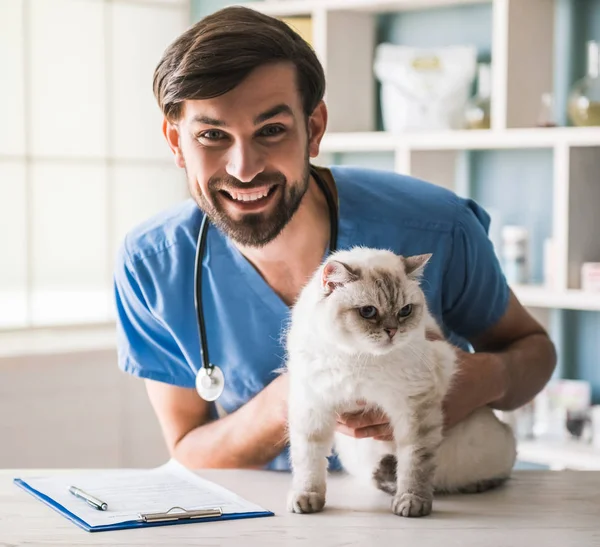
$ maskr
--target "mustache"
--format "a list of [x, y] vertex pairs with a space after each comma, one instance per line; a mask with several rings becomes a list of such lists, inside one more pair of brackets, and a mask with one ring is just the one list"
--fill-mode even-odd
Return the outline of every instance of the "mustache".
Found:
[[251, 190], [255, 188], [260, 188], [266, 185], [285, 184], [287, 181], [286, 177], [280, 172], [275, 172], [273, 173], [261, 173], [250, 181], [245, 183], [236, 178], [231, 176], [221, 177], [211, 177], [208, 182], [208, 189], [212, 191], [216, 191], [228, 189]]

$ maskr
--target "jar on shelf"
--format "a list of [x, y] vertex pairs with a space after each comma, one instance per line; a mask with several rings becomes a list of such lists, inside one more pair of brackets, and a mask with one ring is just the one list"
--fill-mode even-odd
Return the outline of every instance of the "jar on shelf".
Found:
[[554, 115], [554, 99], [552, 93], [543, 93], [541, 97], [540, 109], [538, 114], [537, 125], [539, 127], [556, 127], [556, 123]]
[[478, 66], [477, 91], [474, 97], [471, 98], [467, 104], [465, 111], [465, 127], [468, 129], [490, 129], [491, 125], [491, 117], [490, 113], [491, 103], [491, 68], [489, 64], [479, 63]]
[[513, 284], [526, 284], [529, 279], [528, 241], [529, 237], [528, 231], [525, 227], [513, 225], [505, 225], [502, 229], [502, 260], [503, 270], [508, 283]]
[[600, 46], [598, 42], [594, 41], [588, 41], [587, 66], [587, 73], [585, 77], [576, 82], [573, 86], [569, 95], [568, 104], [568, 114], [571, 121], [575, 126], [600, 126]]

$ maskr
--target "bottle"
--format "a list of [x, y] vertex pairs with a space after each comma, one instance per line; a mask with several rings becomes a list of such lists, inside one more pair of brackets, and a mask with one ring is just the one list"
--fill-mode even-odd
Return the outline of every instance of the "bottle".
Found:
[[502, 259], [503, 269], [506, 279], [509, 284], [526, 284], [528, 281], [528, 230], [522, 226], [506, 225], [502, 227]]
[[475, 96], [471, 98], [467, 104], [465, 112], [465, 127], [468, 129], [489, 129], [491, 125], [490, 114], [491, 90], [491, 65], [479, 62], [478, 67], [478, 77], [477, 92]]
[[575, 83], [571, 90], [568, 101], [568, 112], [571, 122], [576, 126], [600, 126], [600, 47], [598, 42], [594, 41], [589, 41], [587, 58], [588, 64], [586, 76]]
[[544, 93], [541, 97], [541, 101], [540, 110], [538, 115], [537, 126], [540, 127], [556, 127], [556, 123], [554, 119], [554, 104], [553, 97], [552, 93]]

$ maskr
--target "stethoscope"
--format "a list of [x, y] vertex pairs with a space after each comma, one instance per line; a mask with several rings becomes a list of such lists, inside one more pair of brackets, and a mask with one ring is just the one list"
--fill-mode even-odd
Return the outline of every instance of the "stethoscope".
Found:
[[[202, 263], [205, 252], [207, 235], [210, 223], [206, 214], [202, 221], [198, 237], [196, 250], [194, 282], [194, 295], [198, 326], [202, 367], [196, 377], [196, 388], [200, 396], [208, 402], [216, 401], [223, 392], [225, 385], [225, 380], [222, 370], [217, 366], [211, 363], [209, 358], [207, 337], [202, 302]], [[331, 191], [315, 168], [311, 166], [310, 172], [318, 186], [326, 198], [330, 222], [330, 236], [329, 253], [333, 253], [337, 249], [338, 227], [338, 214], [337, 205]]]

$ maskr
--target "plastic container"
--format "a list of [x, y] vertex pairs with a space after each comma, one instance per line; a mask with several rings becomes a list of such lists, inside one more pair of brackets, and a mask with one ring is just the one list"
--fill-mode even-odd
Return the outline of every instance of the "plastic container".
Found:
[[583, 264], [581, 270], [581, 286], [582, 290], [592, 292], [600, 292], [600, 263], [589, 262]]
[[507, 225], [502, 228], [502, 261], [504, 273], [509, 284], [526, 284], [529, 280], [529, 235], [527, 229], [521, 226]]

